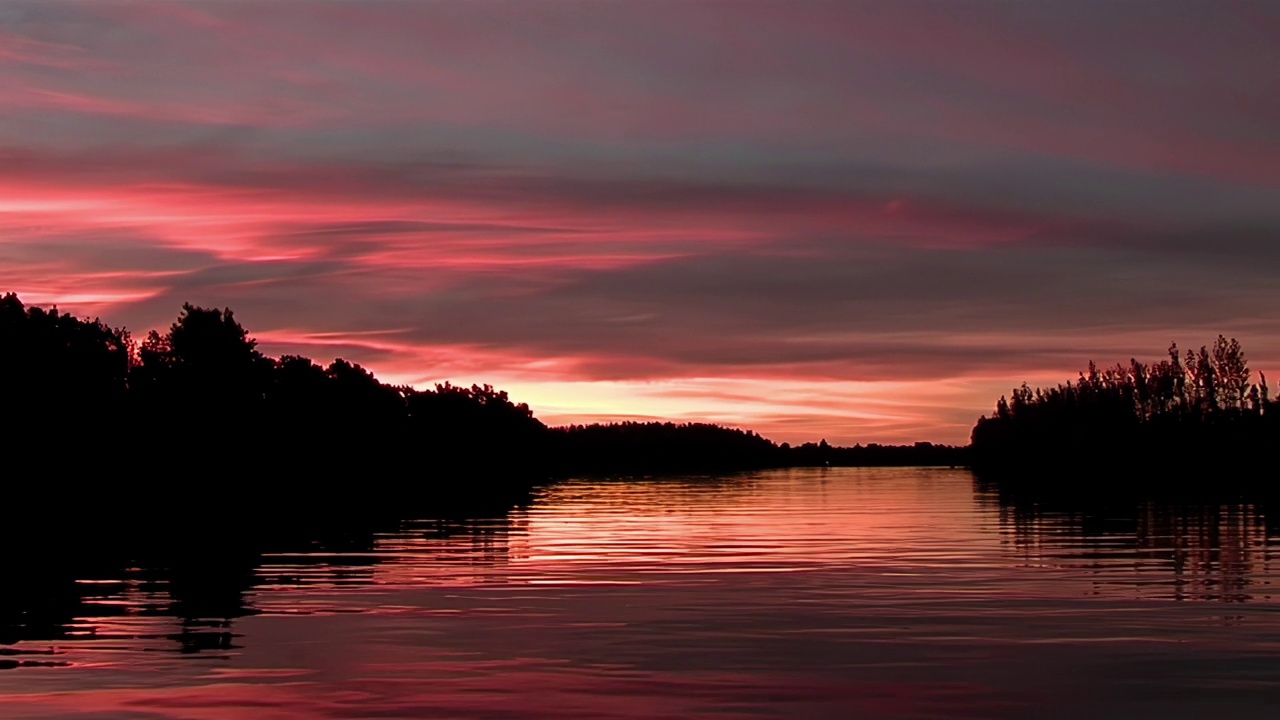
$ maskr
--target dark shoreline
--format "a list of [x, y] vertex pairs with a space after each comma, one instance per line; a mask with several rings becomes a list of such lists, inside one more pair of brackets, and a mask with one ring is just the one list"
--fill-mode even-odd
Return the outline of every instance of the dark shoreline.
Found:
[[166, 333], [152, 331], [138, 343], [126, 330], [25, 304], [13, 293], [0, 299], [0, 388], [0, 481], [7, 491], [102, 497], [123, 492], [149, 502], [238, 496], [248, 491], [268, 504], [276, 495], [295, 498], [325, 490], [356, 504], [379, 494], [389, 505], [433, 495], [465, 497], [571, 475], [731, 471], [796, 466], [965, 465], [965, 448], [934, 445], [832, 447], [824, 441], [796, 446], [775, 443], [751, 431], [704, 423], [636, 422], [548, 427], [523, 403], [490, 386], [439, 384], [428, 390], [384, 384], [364, 368], [338, 358], [325, 366], [301, 356], [266, 357], [230, 310], [186, 305]]

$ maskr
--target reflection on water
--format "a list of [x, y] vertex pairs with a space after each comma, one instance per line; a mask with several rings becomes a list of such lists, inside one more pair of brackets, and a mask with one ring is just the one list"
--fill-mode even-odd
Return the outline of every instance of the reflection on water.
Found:
[[77, 542], [96, 543], [88, 548], [63, 540], [49, 547], [21, 546], [39, 540], [28, 533], [8, 543], [0, 560], [5, 589], [0, 595], [0, 668], [72, 665], [67, 655], [83, 656], [93, 666], [100, 665], [99, 651], [113, 656], [136, 652], [205, 653], [204, 657], [231, 657], [240, 637], [234, 630], [234, 619], [258, 614], [291, 615], [362, 610], [345, 606], [340, 589], [389, 584], [471, 582], [486, 568], [497, 567], [509, 557], [507, 538], [517, 520], [504, 515], [499, 518], [397, 521], [346, 529], [335, 538], [329, 526], [292, 528], [274, 537], [249, 540], [216, 530], [213, 542], [185, 536], [177, 548], [164, 545], [171, 536], [153, 546], [112, 543], [109, 538], [76, 537]]
[[978, 500], [1000, 506], [1000, 524], [1018, 556], [1031, 566], [1051, 566], [1091, 578], [1095, 592], [1142, 598], [1236, 603], [1271, 600], [1277, 573], [1271, 549], [1277, 529], [1269, 525], [1265, 508], [1239, 497], [1196, 502], [1143, 499], [1102, 503], [1059, 497], [1034, 497], [979, 485]]
[[733, 477], [565, 482], [481, 517], [367, 522], [342, 527], [305, 525], [247, 541], [235, 528], [193, 527], [180, 539], [113, 542], [106, 532], [69, 546], [27, 531], [0, 549], [0, 717], [200, 719], [376, 717], [1126, 717], [1269, 717], [1268, 705], [1280, 700], [1279, 619], [1272, 589], [1277, 577], [1266, 508], [1243, 502], [1176, 504], [1134, 500], [1100, 505], [1014, 494], [977, 483], [965, 470], [833, 469], [781, 471]]

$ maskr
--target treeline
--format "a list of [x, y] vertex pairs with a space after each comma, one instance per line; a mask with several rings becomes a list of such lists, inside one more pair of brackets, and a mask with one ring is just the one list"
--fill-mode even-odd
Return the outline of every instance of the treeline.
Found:
[[570, 471], [585, 473], [638, 472], [684, 472], [779, 467], [786, 461], [775, 444], [753, 432], [700, 423], [677, 424], [669, 422], [625, 422], [621, 423], [565, 426], [551, 429], [552, 446]]
[[[1102, 370], [1092, 363], [1075, 381], [1048, 388], [1030, 389], [1026, 384], [999, 400], [993, 416], [981, 418], [972, 431], [972, 465], [981, 472], [1034, 476], [1074, 473], [1080, 481], [1112, 482], [1120, 476], [1107, 470], [1235, 471], [1255, 464], [1260, 469], [1272, 466], [1266, 452], [1280, 436], [1280, 411], [1270, 396], [1264, 374], [1255, 382], [1239, 342], [1221, 336], [1211, 345], [1181, 355], [1176, 345], [1169, 347], [1167, 359], [1147, 365], [1136, 360]], [[1143, 480], [1160, 481], [1148, 472]], [[1080, 476], [1081, 470], [1100, 471]]]
[[792, 447], [785, 443], [780, 447], [791, 466], [881, 467], [932, 466], [966, 466], [968, 462], [968, 448], [919, 441], [910, 445], [885, 445], [874, 443], [844, 447], [831, 446], [824, 440], [818, 443], [807, 443]]
[[[548, 428], [527, 407], [489, 386], [440, 384], [429, 390], [383, 384], [363, 367], [338, 358], [325, 366], [302, 356], [266, 357], [230, 310], [186, 305], [166, 332], [152, 331], [139, 342], [120, 328], [23, 303], [11, 293], [0, 299], [0, 473], [5, 492], [49, 489], [48, 478], [76, 477], [68, 492], [100, 490], [96, 478], [124, 478], [110, 485], [116, 499], [122, 490], [158, 487], [219, 503], [228, 489], [251, 485], [257, 495], [306, 496], [339, 505], [360, 501], [366, 484], [397, 493], [405, 501], [455, 492], [474, 481], [516, 483], [564, 474], [740, 470], [803, 464], [841, 464], [830, 447], [818, 453], [778, 446], [752, 432], [706, 424], [632, 423]], [[349, 479], [339, 484], [318, 481], [339, 476]]]
[[186, 306], [166, 333], [152, 331], [140, 342], [104, 323], [25, 305], [12, 293], [0, 299], [0, 446], [6, 460], [0, 473], [9, 479], [30, 480], [62, 472], [126, 476], [135, 484], [214, 492], [245, 481], [261, 491], [356, 496], [360, 481], [326, 485], [314, 478], [341, 474], [405, 492], [448, 491], [455, 483], [420, 484], [423, 477], [478, 478], [516, 482], [583, 469], [732, 469], [765, 466], [776, 459], [759, 450], [774, 446], [756, 435], [714, 426], [657, 424], [551, 429], [535, 418], [528, 406], [489, 386], [459, 387], [444, 383], [428, 391], [382, 383], [363, 367], [338, 358], [325, 366], [301, 356], [266, 357], [229, 310]]

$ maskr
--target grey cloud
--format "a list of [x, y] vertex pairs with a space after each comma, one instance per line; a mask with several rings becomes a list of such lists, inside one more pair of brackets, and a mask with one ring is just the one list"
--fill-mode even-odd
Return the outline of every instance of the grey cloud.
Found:
[[15, 266], [52, 264], [66, 267], [73, 275], [78, 271], [131, 273], [182, 273], [198, 270], [216, 261], [211, 254], [187, 249], [168, 247], [148, 237], [108, 231], [95, 231], [70, 234], [63, 233], [34, 240], [18, 238], [0, 242], [0, 262], [11, 263]]
[[1129, 224], [1150, 227], [1249, 227], [1280, 232], [1280, 190], [1173, 175], [1160, 176], [1099, 167], [1053, 158], [970, 159], [910, 167], [837, 161], [759, 165], [736, 163], [682, 168], [675, 159], [666, 171], [614, 163], [579, 169], [509, 164], [510, 160], [455, 150], [449, 157], [409, 157], [387, 162], [349, 159], [329, 162], [290, 161], [246, 154], [236, 147], [198, 146], [163, 148], [121, 147], [91, 151], [37, 151], [18, 147], [0, 148], [3, 166], [31, 181], [87, 186], [181, 181], [215, 189], [284, 192], [300, 198], [365, 202], [391, 199], [446, 198], [479, 203], [502, 203], [517, 207], [574, 208], [587, 213], [617, 208], [651, 212], [737, 212], [753, 215], [837, 211], [898, 200], [999, 222], [1086, 225]]

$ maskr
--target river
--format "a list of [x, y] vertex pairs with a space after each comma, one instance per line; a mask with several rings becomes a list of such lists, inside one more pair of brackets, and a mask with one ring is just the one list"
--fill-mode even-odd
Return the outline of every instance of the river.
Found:
[[316, 720], [334, 718], [1272, 718], [1280, 702], [1280, 570], [1274, 557], [1277, 534], [1264, 509], [1248, 503], [1072, 505], [1010, 498], [951, 469], [802, 469], [737, 475], [616, 481], [576, 480], [552, 485], [495, 517], [412, 520], [293, 546], [184, 565], [123, 561], [9, 574], [0, 584], [0, 716], [9, 720]]

